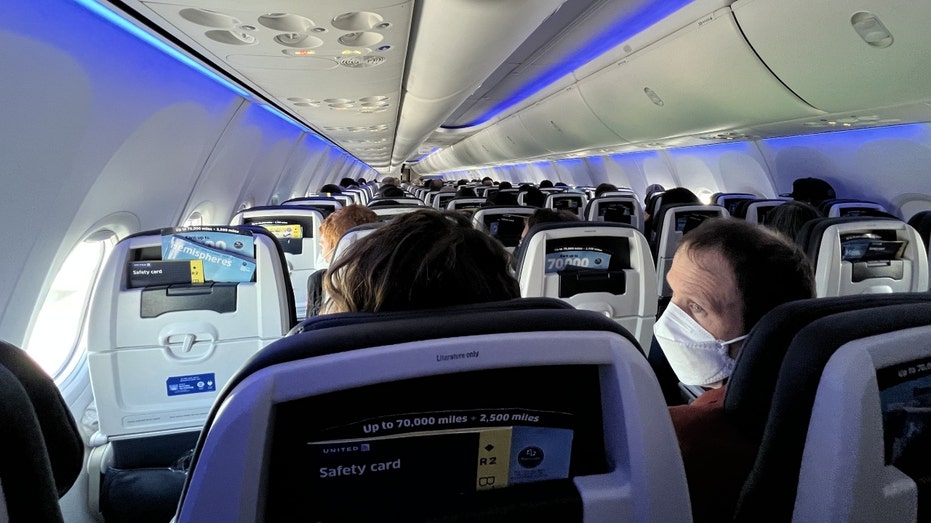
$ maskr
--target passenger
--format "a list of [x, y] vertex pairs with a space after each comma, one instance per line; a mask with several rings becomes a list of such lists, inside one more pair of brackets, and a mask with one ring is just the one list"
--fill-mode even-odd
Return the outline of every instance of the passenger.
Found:
[[428, 181], [428, 189], [432, 192], [441, 190], [446, 186], [442, 179], [436, 178]]
[[538, 187], [542, 189], [543, 188], [550, 188], [554, 187], [554, 185], [552, 181], [545, 179], [540, 182], [539, 181]]
[[498, 186], [500, 190], [509, 189], [513, 188], [512, 184], [510, 182], [505, 181], [501, 182], [500, 182], [499, 186]]
[[487, 186], [489, 187], [494, 185], [494, 181], [489, 177], [484, 177], [481, 182], [482, 186]]
[[353, 244], [329, 269], [323, 283], [329, 298], [325, 307], [326, 313], [347, 312], [380, 312], [434, 308], [519, 298], [520, 294], [519, 284], [509, 273], [509, 254], [497, 241], [472, 226], [469, 218], [457, 213], [442, 213], [431, 210], [420, 210], [398, 216], [384, 226]]
[[521, 242], [532, 227], [540, 223], [567, 222], [579, 221], [579, 216], [567, 210], [556, 210], [548, 208], [540, 208], [526, 218], [525, 222], [525, 226], [521, 234]]
[[476, 198], [477, 196], [476, 192], [472, 187], [464, 186], [460, 186], [456, 191], [456, 198]]
[[[339, 240], [345, 232], [354, 227], [359, 225], [376, 222], [378, 217], [376, 213], [364, 205], [352, 204], [341, 208], [330, 214], [321, 224], [318, 231], [323, 260], [328, 264], [332, 261], [335, 249]], [[307, 285], [307, 308], [306, 317], [319, 315], [323, 300], [322, 293], [325, 268], [321, 268], [312, 273], [308, 278]]]
[[379, 197], [386, 198], [403, 198], [407, 196], [403, 189], [392, 185], [386, 185], [378, 194]]
[[[676, 187], [663, 192], [661, 204], [661, 207], [674, 204], [701, 204], [700, 199], [689, 189], [682, 187]], [[655, 232], [654, 228], [655, 224], [649, 210], [645, 209], [644, 214], [646, 236], [651, 242], [655, 241]], [[662, 209], [654, 209], [656, 213]]]
[[613, 184], [607, 183], [601, 183], [596, 187], [594, 192], [596, 198], [601, 196], [603, 193], [611, 191], [616, 191], [617, 187]]
[[358, 187], [358, 184], [356, 180], [348, 177], [343, 177], [340, 182], [339, 185], [345, 188], [356, 187]]
[[545, 204], [546, 198], [546, 194], [538, 188], [530, 187], [524, 191], [523, 204], [527, 206], [542, 208]]
[[793, 181], [793, 192], [780, 195], [790, 197], [797, 201], [808, 203], [816, 207], [823, 201], [836, 198], [836, 192], [832, 186], [825, 180], [818, 178], [806, 177], [808, 178], [800, 178]]
[[794, 200], [779, 205], [766, 214], [763, 223], [773, 229], [785, 234], [789, 240], [794, 242], [799, 232], [804, 224], [811, 220], [822, 216], [821, 212], [812, 205], [802, 201]]
[[667, 280], [673, 292], [672, 301], [653, 328], [661, 350], [681, 382], [708, 389], [691, 404], [670, 407], [670, 413], [679, 442], [688, 480], [694, 522], [731, 520], [743, 484], [755, 460], [757, 448], [734, 421], [726, 416], [724, 406], [726, 383], [744, 339], [760, 318], [781, 303], [814, 297], [813, 270], [804, 253], [782, 236], [762, 226], [735, 219], [710, 218], [684, 237], [675, 255]]
[[665, 191], [665, 187], [660, 184], [651, 184], [646, 187], [645, 191], [644, 204], [644, 208], [646, 208], [650, 199], [653, 194]]
[[334, 184], [327, 184], [322, 186], [319, 193], [324, 194], [338, 194], [342, 192], [342, 188], [338, 185]]
[[518, 201], [517, 194], [512, 192], [499, 192], [486, 199], [492, 204], [490, 205], [518, 205]]

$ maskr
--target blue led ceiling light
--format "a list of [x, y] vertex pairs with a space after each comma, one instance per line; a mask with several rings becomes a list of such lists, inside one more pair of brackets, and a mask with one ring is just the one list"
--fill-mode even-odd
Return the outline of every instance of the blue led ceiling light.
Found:
[[628, 17], [617, 20], [605, 30], [592, 38], [583, 46], [570, 55], [567, 59], [546, 70], [472, 122], [459, 126], [443, 128], [454, 129], [467, 128], [483, 124], [503, 112], [516, 105], [597, 57], [650, 27], [693, 1], [691, 0], [659, 0], [648, 3]]
[[239, 96], [248, 99], [253, 98], [250, 94], [221, 76], [212, 71], [201, 64], [163, 42], [149, 33], [143, 30], [114, 12], [93, 0], [73, 0], [78, 4], [99, 16], [114, 25], [120, 28], [146, 43], [229, 89]]

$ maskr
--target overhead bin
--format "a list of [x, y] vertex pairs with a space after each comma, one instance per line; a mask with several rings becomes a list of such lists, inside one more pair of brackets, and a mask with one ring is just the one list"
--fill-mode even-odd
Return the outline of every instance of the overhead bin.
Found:
[[841, 2], [813, 2], [805, 0], [739, 0], [732, 5], [736, 19], [754, 50], [776, 75], [800, 97], [813, 106], [829, 112], [840, 112], [906, 104], [931, 99], [931, 39], [928, 23], [931, 19], [931, 1], [848, 0]]
[[822, 113], [809, 106], [781, 84], [758, 58], [743, 37], [730, 9], [723, 8], [628, 57], [581, 80], [578, 84], [582, 98], [603, 123], [624, 140], [632, 142], [648, 142], [686, 135], [716, 132], [736, 127], [815, 116]]
[[534, 138], [534, 133], [526, 127], [518, 116], [513, 115], [490, 127], [470, 138], [472, 140], [476, 140], [482, 143], [489, 141], [496, 143], [509, 156], [508, 160], [513, 161], [529, 158], [544, 157], [552, 152]]
[[533, 138], [552, 153], [560, 153], [615, 145], [622, 141], [620, 137], [603, 124], [592, 112], [580, 95], [578, 88], [574, 86], [562, 90], [518, 114], [525, 128], [532, 131]]

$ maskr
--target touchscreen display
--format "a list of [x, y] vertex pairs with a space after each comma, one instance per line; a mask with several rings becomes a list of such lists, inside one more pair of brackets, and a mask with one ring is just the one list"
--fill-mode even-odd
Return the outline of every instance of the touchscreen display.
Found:
[[598, 366], [571, 365], [496, 369], [426, 377], [363, 387], [285, 403], [276, 406], [266, 519], [277, 522], [283, 517], [299, 513], [304, 521], [404, 520], [411, 512], [443, 511], [450, 503], [542, 482], [565, 481], [574, 476], [606, 472]]

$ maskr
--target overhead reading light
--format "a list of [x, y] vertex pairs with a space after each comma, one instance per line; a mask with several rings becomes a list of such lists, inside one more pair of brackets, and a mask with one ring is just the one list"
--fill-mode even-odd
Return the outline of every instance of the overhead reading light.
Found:
[[851, 18], [851, 23], [854, 29], [858, 34], [868, 45], [879, 48], [886, 48], [893, 44], [894, 38], [875, 14], [867, 12], [857, 12]]

